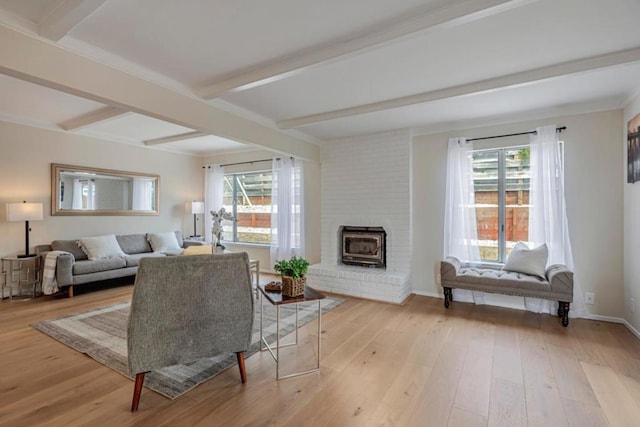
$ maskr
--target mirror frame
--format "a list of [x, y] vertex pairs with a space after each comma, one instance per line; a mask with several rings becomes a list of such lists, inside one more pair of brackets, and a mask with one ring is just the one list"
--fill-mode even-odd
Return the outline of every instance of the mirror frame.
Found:
[[[52, 216], [148, 216], [159, 215], [160, 211], [159, 197], [160, 191], [160, 176], [155, 174], [122, 171], [98, 168], [51, 163], [51, 212]], [[149, 178], [155, 180], [155, 203], [156, 209], [148, 211], [118, 210], [80, 210], [60, 209], [58, 200], [61, 200], [60, 187], [60, 175], [61, 171], [84, 172], [108, 175], [129, 178]]]

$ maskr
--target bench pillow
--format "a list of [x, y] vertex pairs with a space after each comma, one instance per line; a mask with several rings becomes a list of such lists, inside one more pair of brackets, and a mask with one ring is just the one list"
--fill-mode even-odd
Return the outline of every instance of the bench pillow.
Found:
[[517, 272], [537, 276], [545, 280], [545, 273], [548, 256], [548, 249], [546, 243], [539, 246], [533, 249], [529, 249], [527, 245], [522, 242], [518, 242], [513, 248], [510, 253], [503, 268], [506, 271]]
[[125, 257], [126, 255], [120, 247], [116, 239], [115, 235], [111, 234], [111, 235], [98, 236], [94, 237], [83, 237], [78, 240], [78, 244], [80, 247], [87, 255], [90, 260], [94, 261], [102, 259], [118, 257]]

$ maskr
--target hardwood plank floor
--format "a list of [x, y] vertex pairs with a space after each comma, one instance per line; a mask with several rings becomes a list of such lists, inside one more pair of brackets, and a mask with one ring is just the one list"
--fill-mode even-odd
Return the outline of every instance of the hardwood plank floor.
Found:
[[[621, 325], [572, 318], [569, 328], [562, 328], [558, 318], [502, 308], [455, 303], [446, 311], [439, 299], [415, 296], [402, 306], [350, 298], [323, 317], [321, 372], [276, 383], [274, 363], [268, 353], [256, 354], [247, 359], [248, 384], [241, 385], [236, 369], [230, 369], [172, 402], [145, 388], [137, 414], [128, 412], [133, 386], [132, 381], [30, 327], [31, 323], [131, 299], [132, 285], [125, 285], [79, 290], [75, 298], [41, 297], [30, 301], [0, 302], [0, 425], [23, 426], [49, 425], [134, 426], [256, 425], [317, 426], [455, 426], [459, 425], [522, 426], [634, 426], [640, 418], [640, 342]], [[314, 347], [303, 345], [314, 341], [317, 326], [313, 322], [300, 330], [301, 345], [285, 353], [292, 364], [314, 358]]]

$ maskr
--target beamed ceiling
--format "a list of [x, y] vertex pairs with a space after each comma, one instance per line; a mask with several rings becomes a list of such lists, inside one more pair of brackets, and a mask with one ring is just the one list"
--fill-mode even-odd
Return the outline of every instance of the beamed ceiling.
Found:
[[322, 141], [407, 127], [419, 133], [431, 133], [493, 124], [624, 107], [640, 91], [640, 1], [634, 0], [252, 0], [240, 1], [208, 0], [0, 0], [0, 119], [13, 122], [201, 156], [260, 148], [318, 161]]

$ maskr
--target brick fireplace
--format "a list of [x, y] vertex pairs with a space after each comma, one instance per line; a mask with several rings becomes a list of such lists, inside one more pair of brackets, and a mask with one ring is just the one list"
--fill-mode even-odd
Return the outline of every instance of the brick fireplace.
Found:
[[[411, 235], [411, 143], [409, 131], [395, 131], [379, 134], [333, 141], [322, 146], [322, 177], [321, 210], [322, 226], [321, 263], [310, 266], [308, 275], [310, 284], [318, 289], [341, 294], [398, 303], [404, 301], [411, 293], [410, 277]], [[385, 232], [384, 268], [348, 265], [343, 262], [343, 231], [346, 226]], [[365, 240], [355, 241], [354, 251], [364, 252], [362, 258], [370, 260], [374, 237], [370, 236]]]

